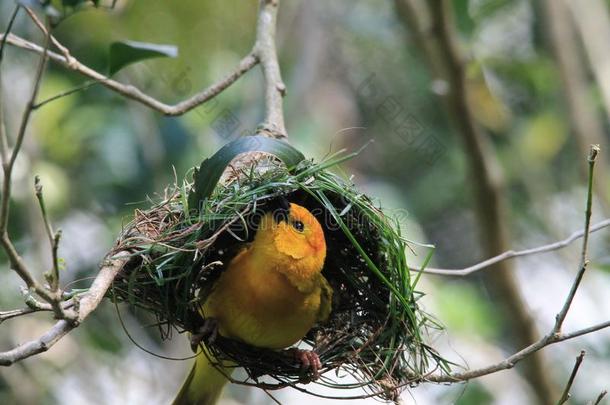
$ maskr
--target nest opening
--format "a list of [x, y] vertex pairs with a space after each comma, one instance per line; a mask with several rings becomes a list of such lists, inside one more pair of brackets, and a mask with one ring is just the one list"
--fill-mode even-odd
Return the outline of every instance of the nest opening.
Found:
[[[198, 310], [217, 278], [243, 245], [253, 239], [260, 212], [274, 206], [280, 196], [309, 209], [323, 226], [328, 252], [322, 272], [334, 290], [331, 316], [327, 322], [311, 329], [301, 341], [315, 350], [323, 364], [322, 373], [332, 370], [343, 371], [355, 377], [358, 383], [335, 381], [323, 376], [316, 383], [339, 389], [365, 388], [371, 395], [394, 401], [401, 389], [422, 382], [425, 374], [433, 369], [448, 371], [450, 365], [422, 340], [428, 328], [439, 326], [416, 305], [421, 293], [415, 291], [416, 280], [409, 271], [404, 254], [406, 243], [401, 237], [395, 223], [351, 184], [325, 170], [323, 165], [305, 161], [291, 173], [279, 164], [263, 172], [251, 169], [237, 171], [212, 194], [195, 217], [186, 213], [188, 185], [168, 191], [162, 201], [145, 211], [138, 210], [133, 221], [126, 227], [114, 251], [129, 251], [133, 256], [114, 282], [113, 298], [154, 314], [163, 339], [171, 338], [172, 332], [197, 331], [203, 322]], [[269, 389], [306, 382], [306, 376], [289, 352], [258, 348], [220, 336], [207, 346], [218, 362], [234, 362], [246, 370], [249, 380], [242, 382]]]

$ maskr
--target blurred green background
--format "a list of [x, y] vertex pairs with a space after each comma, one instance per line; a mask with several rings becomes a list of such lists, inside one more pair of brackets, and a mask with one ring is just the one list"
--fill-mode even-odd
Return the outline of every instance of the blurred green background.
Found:
[[[474, 181], [468, 170], [468, 158], [438, 95], [447, 93], [447, 83], [433, 75], [412, 28], [397, 14], [394, 3], [369, 0], [282, 1], [277, 39], [282, 71], [288, 90], [285, 100], [287, 130], [292, 144], [317, 160], [340, 148], [355, 150], [373, 138], [374, 142], [344, 167], [359, 187], [400, 218], [410, 240], [435, 244], [434, 267], [461, 268], [483, 259], [473, 200]], [[51, 219], [64, 233], [59, 254], [66, 261], [61, 280], [72, 287], [87, 286], [99, 262], [135, 209], [147, 207], [146, 197], [154, 197], [229, 140], [253, 132], [262, 117], [262, 77], [257, 67], [214, 100], [181, 117], [169, 118], [98, 86], [48, 104], [35, 112], [15, 173], [10, 230], [27, 262], [41, 273], [48, 268], [49, 254], [33, 190], [33, 175], [41, 175]], [[570, 96], [553, 41], [545, 1], [457, 0], [452, 3], [460, 44], [466, 56], [469, 98], [477, 123], [489, 138], [506, 177], [507, 218], [512, 249], [531, 247], [561, 239], [581, 228], [585, 199], [584, 150], [569, 109]], [[82, 62], [101, 72], [106, 70], [109, 44], [122, 39], [177, 45], [180, 57], [145, 61], [122, 70], [116, 77], [170, 104], [180, 101], [221, 77], [249, 51], [255, 37], [256, 1], [119, 1], [113, 11], [88, 9], [71, 16], [56, 29], [56, 37]], [[161, 404], [170, 402], [190, 367], [190, 362], [158, 359], [135, 347], [120, 325], [114, 307], [109, 302], [49, 352], [0, 370], [0, 404]], [[500, 360], [514, 351], [510, 315], [498, 310], [496, 301], [479, 274], [468, 278], [424, 276], [420, 288], [427, 294], [423, 305], [448, 328], [428, 338], [446, 357], [471, 368]], [[526, 306], [542, 333], [550, 328], [578, 266], [578, 245], [561, 251], [514, 261], [515, 272]], [[589, 352], [572, 389], [574, 403], [585, 403], [610, 386], [610, 334], [602, 332], [544, 349], [549, 380], [558, 387], [558, 398], [581, 348]], [[514, 404], [537, 403], [536, 390], [516, 369], [464, 384], [419, 386], [403, 394], [404, 403]], [[610, 319], [610, 261], [607, 235], [602, 231], [591, 238], [591, 265], [565, 326], [568, 330]], [[579, 30], [590, 22], [565, 10], [577, 51], [569, 57], [582, 71], [581, 83], [589, 118], [600, 128], [602, 154], [608, 151], [608, 115], [594, 60]], [[28, 94], [38, 57], [9, 45], [2, 71], [7, 132], [15, 135]], [[189, 355], [185, 336], [161, 343], [155, 328], [148, 328], [127, 308], [121, 308], [127, 329], [141, 346], [165, 356]], [[4, 322], [0, 327], [0, 351], [40, 334], [52, 321], [47, 313]], [[83, 83], [84, 78], [51, 63], [42, 83], [41, 100]], [[21, 307], [20, 282], [2, 255], [0, 310]], [[226, 403], [272, 403], [264, 392], [233, 386], [226, 391]], [[598, 169], [594, 221], [609, 213], [605, 160]], [[12, 32], [39, 43], [42, 37], [23, 12]], [[274, 394], [283, 403], [325, 403], [289, 389]], [[4, 30], [15, 3], [11, 0], [0, 1], [0, 30]], [[411, 262], [422, 261], [425, 251], [417, 248]]]

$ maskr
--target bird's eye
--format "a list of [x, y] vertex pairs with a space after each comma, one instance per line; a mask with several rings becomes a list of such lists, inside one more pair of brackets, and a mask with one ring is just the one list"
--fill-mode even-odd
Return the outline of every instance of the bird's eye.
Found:
[[294, 221], [292, 224], [295, 229], [299, 232], [303, 232], [304, 228], [304, 226], [303, 222], [299, 221]]

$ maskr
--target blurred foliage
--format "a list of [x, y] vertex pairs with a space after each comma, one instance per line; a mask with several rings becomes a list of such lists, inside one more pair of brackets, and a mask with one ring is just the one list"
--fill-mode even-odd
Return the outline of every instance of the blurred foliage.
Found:
[[[343, 147], [353, 151], [371, 139], [376, 140], [345, 168], [364, 189], [374, 190], [381, 205], [395, 205], [409, 222], [404, 231], [409, 239], [436, 244], [435, 265], [456, 268], [480, 260], [472, 203], [472, 181], [467, 176], [467, 158], [438, 98], [447, 86], [430, 75], [412, 34], [398, 22], [391, 3], [372, 0], [326, 0], [317, 2], [282, 2], [278, 34], [280, 61], [287, 87], [286, 120], [292, 143], [309, 157], [319, 158]], [[29, 263], [43, 270], [49, 266], [46, 243], [36, 242], [42, 230], [32, 191], [33, 174], [41, 175], [53, 223], [65, 231], [60, 254], [65, 260], [64, 282], [82, 279], [74, 286], [86, 286], [98, 263], [136, 207], [147, 207], [146, 198], [160, 192], [228, 141], [252, 132], [262, 116], [260, 71], [258, 67], [212, 101], [179, 118], [165, 117], [96, 85], [37, 109], [16, 171], [10, 230]], [[559, 239], [581, 226], [583, 178], [579, 170], [580, 157], [565, 108], [560, 77], [546, 38], [547, 27], [536, 2], [521, 0], [455, 0], [453, 4], [461, 41], [468, 55], [469, 98], [478, 121], [487, 131], [506, 172], [514, 246], [529, 247]], [[112, 10], [104, 0], [97, 9], [78, 0], [55, 0], [54, 7], [69, 14], [56, 29], [56, 36], [80, 61], [101, 72], [107, 71], [112, 42], [133, 41], [177, 46], [178, 58], [151, 59], [128, 65], [114, 76], [168, 103], [178, 102], [218, 79], [251, 49], [255, 32], [256, 2], [183, 0], [178, 2], [120, 0]], [[139, 388], [167, 403], [188, 365], [180, 362], [164, 362], [137, 350], [124, 334], [111, 306], [106, 306], [76, 332], [64, 347], [0, 373], [0, 403], [51, 403], [88, 398], [85, 389], [119, 402]], [[490, 306], [492, 302], [476, 276], [460, 281], [424, 278], [430, 306], [462, 350], [450, 347], [448, 353], [481, 353], [475, 364], [487, 364], [505, 344], [503, 323]], [[575, 262], [568, 250], [551, 259], [520, 264], [537, 319], [551, 320], [560, 295]], [[15, 134], [37, 58], [21, 50], [7, 48], [3, 76], [8, 131]], [[452, 401], [475, 404], [528, 397], [524, 382], [513, 379], [500, 386], [485, 382], [434, 389], [428, 403]], [[583, 307], [573, 318], [587, 320], [610, 305], [602, 292], [610, 284], [607, 247], [593, 244], [592, 255], [605, 268], [582, 295]], [[185, 339], [177, 337], [171, 346], [162, 346], [144, 316], [123, 310], [127, 327], [137, 342], [159, 354], [188, 355]], [[50, 63], [39, 94], [42, 100], [85, 83], [84, 78]], [[47, 325], [39, 316], [28, 331], [21, 320], [7, 321], [0, 328], [0, 348], [11, 347]], [[16, 276], [1, 270], [0, 310], [18, 307], [21, 301]], [[553, 352], [553, 372], [559, 382], [567, 379], [573, 355], [581, 343]], [[596, 391], [608, 370], [610, 351], [604, 350], [598, 371], [580, 376]], [[42, 37], [23, 14], [16, 20], [15, 33], [40, 43]], [[0, 31], [5, 28], [15, 3], [3, 0], [0, 4]], [[601, 334], [582, 342], [608, 348], [608, 339]], [[35, 381], [27, 392], [14, 384], [25, 375]], [[591, 96], [602, 115], [601, 101], [594, 83], [589, 83]], [[597, 392], [576, 392], [578, 401], [592, 399]], [[155, 381], [153, 369], [168, 373]], [[143, 367], [148, 373], [133, 373], [134, 367]]]

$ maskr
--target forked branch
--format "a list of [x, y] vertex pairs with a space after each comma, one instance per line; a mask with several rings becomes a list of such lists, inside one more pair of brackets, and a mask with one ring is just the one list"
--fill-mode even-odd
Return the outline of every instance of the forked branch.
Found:
[[[217, 96], [260, 62], [265, 80], [265, 118], [258, 129], [265, 134], [282, 138], [286, 137], [286, 133], [283, 116], [282, 99], [286, 91], [285, 86], [281, 78], [275, 42], [275, 29], [277, 21], [277, 12], [279, 5], [279, 0], [260, 0], [256, 38], [252, 51], [243, 58], [234, 69], [217, 82], [204, 89], [187, 99], [175, 104], [166, 104], [147, 94], [134, 86], [122, 83], [104, 75], [87, 66], [71, 56], [68, 50], [53, 37], [51, 37], [52, 42], [63, 54], [48, 51], [43, 47], [20, 37], [9, 33], [0, 34], [1, 41], [19, 48], [40, 54], [46, 53], [50, 60], [82, 75], [125, 97], [141, 103], [155, 110], [168, 116], [178, 116], [186, 113]], [[29, 15], [41, 30], [45, 31], [44, 27], [32, 12], [28, 10]]]
[[590, 233], [590, 225], [592, 198], [593, 177], [596, 158], [599, 153], [599, 145], [592, 145], [590, 151], [588, 159], [589, 167], [589, 177], [587, 195], [583, 244], [581, 250], [581, 260], [577, 274], [568, 294], [558, 314], [553, 328], [542, 338], [500, 362], [486, 367], [458, 373], [453, 373], [446, 375], [429, 375], [419, 379], [422, 380], [442, 383], [464, 381], [470, 380], [514, 367], [519, 362], [549, 345], [568, 340], [610, 327], [610, 320], [582, 329], [567, 333], [561, 331], [562, 325], [571, 307], [575, 295], [579, 287], [587, 266], [588, 237]]
[[[12, 267], [24, 281], [26, 285], [44, 300], [26, 308], [0, 312], [0, 322], [35, 312], [53, 310], [58, 320], [52, 328], [41, 336], [6, 352], [0, 352], [0, 365], [9, 366], [19, 361], [47, 350], [82, 322], [98, 307], [117, 274], [130, 258], [128, 252], [118, 252], [104, 262], [88, 291], [65, 301], [59, 286], [57, 250], [60, 234], [53, 231], [47, 216], [40, 184], [36, 181], [36, 192], [53, 255], [52, 272], [47, 276], [48, 287], [38, 282], [16, 250], [7, 232], [12, 169], [21, 147], [32, 112], [46, 102], [36, 104], [36, 99], [47, 59], [90, 78], [123, 96], [137, 101], [167, 115], [180, 115], [215, 97], [227, 88], [260, 61], [265, 81], [265, 118], [259, 129], [266, 136], [286, 137], [282, 106], [282, 97], [285, 91], [280, 74], [275, 43], [275, 30], [279, 0], [260, 0], [256, 39], [253, 51], [243, 58], [236, 68], [221, 80], [186, 100], [174, 105], [167, 105], [145, 94], [133, 86], [123, 84], [107, 77], [89, 68], [72, 57], [67, 48], [63, 47], [52, 35], [50, 29], [40, 22], [35, 14], [28, 9], [29, 16], [45, 35], [45, 43], [43, 47], [6, 32], [1, 37], [2, 44], [6, 43], [35, 52], [41, 55], [32, 93], [28, 102], [12, 152], [8, 154], [8, 142], [4, 129], [0, 105], [0, 152], [4, 174], [3, 192], [0, 208], [0, 231], [2, 245], [8, 256]], [[51, 43], [61, 51], [61, 55], [48, 50]]]

